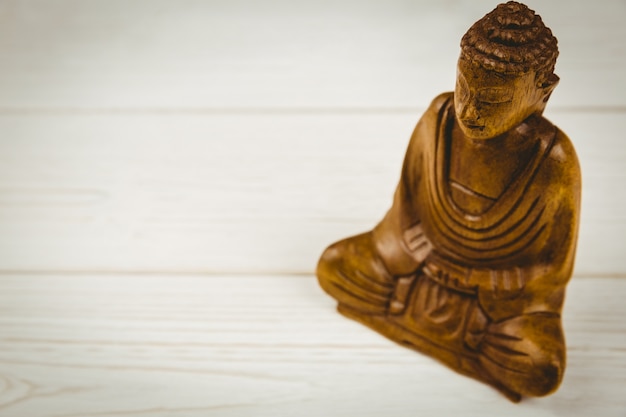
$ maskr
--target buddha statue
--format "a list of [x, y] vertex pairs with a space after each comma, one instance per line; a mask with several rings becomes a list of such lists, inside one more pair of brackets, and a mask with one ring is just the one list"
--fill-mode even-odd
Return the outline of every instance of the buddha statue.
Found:
[[500, 5], [473, 25], [462, 38], [455, 90], [435, 97], [412, 134], [391, 208], [374, 230], [339, 241], [326, 249], [318, 263], [317, 274], [321, 287], [338, 301], [338, 311], [401, 344], [436, 358], [456, 371], [489, 384], [516, 403], [524, 396], [545, 396], [558, 388], [564, 374], [566, 355], [561, 315], [566, 285], [572, 274], [578, 230], [581, 178], [577, 157], [568, 136], [541, 115], [559, 79], [553, 72], [558, 52], [556, 39], [535, 12], [524, 5], [513, 1]]

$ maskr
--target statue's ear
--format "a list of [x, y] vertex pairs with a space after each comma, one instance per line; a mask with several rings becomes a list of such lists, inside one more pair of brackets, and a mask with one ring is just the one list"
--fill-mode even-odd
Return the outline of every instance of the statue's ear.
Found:
[[544, 82], [537, 86], [543, 90], [543, 101], [546, 102], [548, 101], [553, 91], [558, 84], [560, 79], [556, 74], [552, 73]]

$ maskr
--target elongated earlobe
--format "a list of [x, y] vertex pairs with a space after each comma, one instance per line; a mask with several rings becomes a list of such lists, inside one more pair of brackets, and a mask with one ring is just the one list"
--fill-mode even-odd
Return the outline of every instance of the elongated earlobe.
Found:
[[543, 102], [546, 103], [549, 99], [552, 93], [558, 84], [561, 79], [555, 74], [551, 74], [546, 81], [542, 82], [544, 83], [537, 86], [543, 89]]

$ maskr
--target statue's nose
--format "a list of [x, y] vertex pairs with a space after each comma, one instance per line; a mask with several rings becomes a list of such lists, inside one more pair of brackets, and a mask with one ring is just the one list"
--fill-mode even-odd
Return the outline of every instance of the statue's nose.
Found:
[[464, 121], [469, 123], [474, 124], [480, 120], [480, 115], [474, 103], [471, 100], [464, 104], [459, 115], [459, 118]]

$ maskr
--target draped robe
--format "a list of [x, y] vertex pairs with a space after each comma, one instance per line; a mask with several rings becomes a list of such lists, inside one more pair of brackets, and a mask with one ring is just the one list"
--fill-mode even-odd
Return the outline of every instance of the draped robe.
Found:
[[338, 300], [340, 312], [367, 325], [396, 341], [437, 358], [455, 370], [494, 386], [515, 402], [523, 395], [539, 396], [554, 391], [561, 381], [565, 365], [565, 346], [560, 317], [567, 282], [572, 274], [577, 235], [580, 194], [580, 171], [575, 152], [568, 138], [543, 117], [529, 139], [533, 141], [532, 156], [495, 202], [478, 214], [467, 213], [452, 200], [448, 171], [452, 127], [455, 119], [452, 92], [436, 97], [417, 125], [410, 141], [392, 207], [381, 222], [371, 231], [333, 244], [323, 254], [318, 266], [318, 277], [322, 288]]

